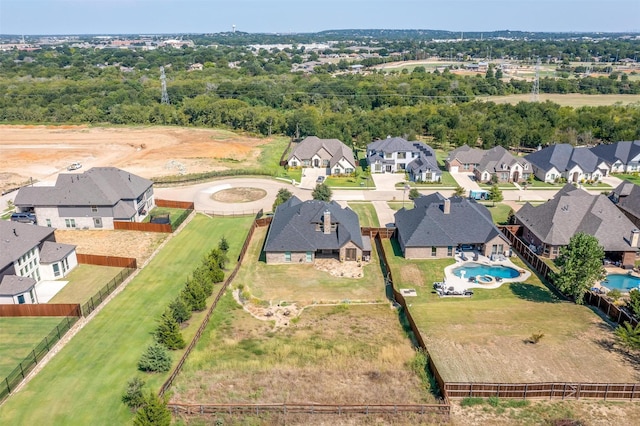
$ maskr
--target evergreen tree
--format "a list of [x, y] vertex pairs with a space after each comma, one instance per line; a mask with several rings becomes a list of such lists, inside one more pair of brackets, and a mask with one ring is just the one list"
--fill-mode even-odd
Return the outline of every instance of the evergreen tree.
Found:
[[[207, 297], [211, 295], [213, 291], [213, 287], [214, 283], [213, 278], [213, 272], [205, 265], [203, 260], [203, 264], [195, 269], [192, 274], [192, 280], [197, 282], [200, 286]], [[220, 270], [216, 268], [218, 271]]]
[[312, 193], [312, 198], [315, 200], [325, 201], [327, 202], [331, 201], [332, 195], [332, 191], [326, 184], [322, 183], [317, 185], [316, 186]]
[[142, 371], [151, 372], [165, 372], [170, 370], [171, 366], [171, 359], [166, 347], [156, 342], [148, 347], [141, 357], [138, 363], [138, 369]]
[[145, 384], [143, 380], [138, 377], [135, 377], [127, 383], [127, 389], [121, 398], [122, 402], [132, 409], [132, 410], [136, 410], [144, 404], [145, 398], [142, 390]]
[[596, 237], [583, 233], [577, 233], [570, 240], [568, 245], [561, 250], [560, 256], [556, 259], [556, 263], [560, 268], [560, 272], [553, 274], [553, 283], [557, 286], [560, 291], [573, 297], [576, 303], [583, 304], [584, 295], [595, 282], [604, 279], [606, 275], [603, 265], [604, 249], [599, 243]]
[[192, 314], [189, 305], [181, 296], [177, 296], [171, 303], [168, 307], [171, 309], [173, 318], [180, 324], [186, 322], [191, 318]]
[[171, 412], [168, 408], [166, 398], [161, 398], [150, 390], [144, 400], [144, 404], [137, 412], [133, 422], [134, 426], [169, 426], [171, 423]]
[[229, 244], [225, 236], [222, 236], [222, 237], [219, 242], [218, 247], [219, 250], [225, 253], [227, 252], [229, 248]]
[[178, 322], [176, 321], [170, 308], [167, 308], [161, 317], [160, 322], [155, 332], [155, 336], [158, 342], [162, 344], [169, 349], [173, 350], [185, 348], [186, 344], [182, 336]]
[[182, 298], [187, 302], [190, 307], [192, 311], [201, 311], [205, 309], [206, 305], [206, 300], [207, 296], [200, 282], [193, 279], [187, 279], [187, 280], [181, 294]]

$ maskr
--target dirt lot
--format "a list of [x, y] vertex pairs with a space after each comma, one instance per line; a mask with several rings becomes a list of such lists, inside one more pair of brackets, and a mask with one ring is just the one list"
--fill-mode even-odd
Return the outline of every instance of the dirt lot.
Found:
[[117, 231], [103, 230], [55, 230], [55, 236], [57, 242], [77, 245], [77, 253], [87, 254], [104, 255], [126, 257], [136, 257], [139, 268], [150, 257], [153, 252], [169, 234], [161, 233], [115, 230]]
[[0, 191], [29, 182], [30, 177], [37, 181], [54, 180], [57, 173], [65, 171], [67, 166], [74, 162], [80, 162], [83, 166], [78, 172], [97, 166], [111, 166], [120, 167], [147, 178], [184, 173], [193, 173], [235, 167], [241, 162], [245, 168], [256, 164], [260, 151], [259, 146], [267, 143], [271, 140], [240, 136], [224, 130], [192, 129], [173, 127], [134, 127], [108, 128], [81, 126], [52, 126], [2, 125], [0, 129]]

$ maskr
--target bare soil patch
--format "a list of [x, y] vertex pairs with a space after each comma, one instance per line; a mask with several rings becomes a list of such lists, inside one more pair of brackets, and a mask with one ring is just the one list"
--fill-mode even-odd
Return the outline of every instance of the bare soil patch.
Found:
[[232, 188], [219, 191], [211, 195], [211, 198], [216, 201], [230, 203], [243, 203], [256, 201], [265, 197], [267, 193], [264, 189], [256, 188], [239, 187], [237, 188]]
[[109, 256], [132, 257], [136, 257], [138, 266], [141, 266], [152, 254], [157, 247], [167, 238], [168, 234], [136, 231], [110, 230], [64, 230], [58, 229], [55, 231], [56, 241], [63, 243], [76, 245], [77, 253]]
[[233, 168], [255, 166], [260, 153], [260, 146], [272, 140], [241, 136], [224, 130], [169, 127], [120, 127], [1, 125], [0, 130], [0, 171], [0, 189], [6, 189], [27, 183], [32, 178], [37, 181], [54, 180], [57, 173], [66, 172], [66, 167], [73, 162], [80, 162], [83, 167], [78, 172], [97, 166], [111, 166], [123, 168], [146, 178]]
[[360, 278], [364, 277], [363, 270], [363, 266], [367, 264], [367, 262], [359, 262], [349, 261], [341, 262], [336, 259], [324, 259], [316, 258], [314, 264], [314, 268], [320, 271], [327, 272], [332, 276], [337, 277]]

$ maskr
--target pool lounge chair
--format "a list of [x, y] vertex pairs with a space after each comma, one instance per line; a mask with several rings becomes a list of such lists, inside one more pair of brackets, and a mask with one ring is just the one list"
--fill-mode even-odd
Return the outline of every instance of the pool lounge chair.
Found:
[[467, 259], [463, 251], [462, 253], [461, 251], [460, 256], [461, 260], [466, 261]]

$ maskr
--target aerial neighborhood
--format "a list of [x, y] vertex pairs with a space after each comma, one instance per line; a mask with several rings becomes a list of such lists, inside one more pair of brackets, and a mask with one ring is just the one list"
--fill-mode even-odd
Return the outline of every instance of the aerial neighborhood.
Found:
[[[205, 424], [540, 424], [558, 426], [640, 423], [640, 90], [638, 33], [402, 30], [331, 30], [315, 33], [245, 33], [247, 11], [232, 4], [241, 20], [220, 33], [40, 36], [0, 34], [0, 216], [0, 425], [134, 424], [138, 425]], [[287, 6], [321, 23], [324, 13], [298, 1]], [[28, 16], [0, 6], [15, 30]], [[267, 2], [258, 15], [267, 23], [282, 11]], [[201, 16], [217, 22], [219, 11], [200, 1]], [[403, 19], [435, 13], [416, 3]], [[385, 20], [404, 6], [389, 2]], [[376, 1], [358, 12], [379, 11]], [[138, 17], [139, 7], [132, 4], [127, 13]]]

